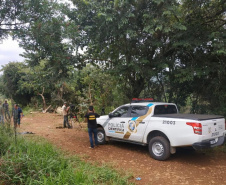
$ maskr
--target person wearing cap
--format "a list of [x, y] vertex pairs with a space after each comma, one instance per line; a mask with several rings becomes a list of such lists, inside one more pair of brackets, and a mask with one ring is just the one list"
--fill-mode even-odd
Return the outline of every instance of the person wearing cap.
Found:
[[21, 120], [23, 116], [23, 112], [22, 109], [17, 105], [19, 104], [14, 104], [14, 107], [12, 113], [14, 124], [14, 128], [20, 127]]
[[95, 146], [98, 146], [97, 133], [97, 125], [96, 118], [100, 117], [100, 115], [94, 112], [93, 106], [89, 106], [88, 112], [87, 112], [85, 116], [86, 120], [86, 121], [88, 124], [88, 131], [90, 143], [90, 148], [94, 148], [93, 138], [93, 134], [94, 136]]
[[64, 106], [63, 104], [62, 108], [64, 120], [63, 121], [63, 126], [64, 128], [68, 127], [68, 129], [72, 127], [69, 125], [68, 116], [68, 112], [70, 108], [69, 105], [67, 108], [67, 102], [64, 102]]

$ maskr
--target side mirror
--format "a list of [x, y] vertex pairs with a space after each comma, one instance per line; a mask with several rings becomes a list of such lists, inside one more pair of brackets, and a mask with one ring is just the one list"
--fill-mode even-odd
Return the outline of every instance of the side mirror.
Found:
[[113, 113], [109, 113], [109, 118], [110, 118], [114, 117]]

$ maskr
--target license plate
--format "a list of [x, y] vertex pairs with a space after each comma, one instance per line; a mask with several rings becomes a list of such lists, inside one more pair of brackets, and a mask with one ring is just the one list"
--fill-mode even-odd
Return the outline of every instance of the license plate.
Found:
[[218, 139], [219, 138], [215, 138], [215, 139], [210, 141], [211, 146], [212, 145], [216, 143], [217, 143]]
[[221, 133], [219, 132], [214, 132], [213, 134], [212, 132], [212, 137], [217, 136]]

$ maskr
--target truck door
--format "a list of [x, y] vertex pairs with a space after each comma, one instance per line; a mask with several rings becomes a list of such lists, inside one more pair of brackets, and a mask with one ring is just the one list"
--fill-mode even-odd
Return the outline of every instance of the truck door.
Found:
[[119, 107], [118, 109], [111, 113], [111, 118], [108, 123], [107, 126], [107, 135], [111, 137], [117, 138], [121, 138], [122, 139], [125, 133], [126, 125], [126, 124], [130, 120], [129, 113], [130, 106], [121, 106], [123, 107]]
[[124, 139], [126, 139], [138, 142], [142, 142], [145, 130], [149, 121], [150, 120], [145, 119], [152, 111], [151, 105], [149, 106], [145, 106], [133, 105], [131, 108], [130, 118], [126, 124], [126, 134], [124, 135]]

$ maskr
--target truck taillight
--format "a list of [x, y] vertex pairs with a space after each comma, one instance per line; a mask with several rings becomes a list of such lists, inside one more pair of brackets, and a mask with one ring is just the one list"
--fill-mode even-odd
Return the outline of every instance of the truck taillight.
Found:
[[185, 124], [192, 126], [193, 128], [194, 133], [200, 135], [202, 135], [202, 127], [201, 123], [189, 122], [188, 122]]

